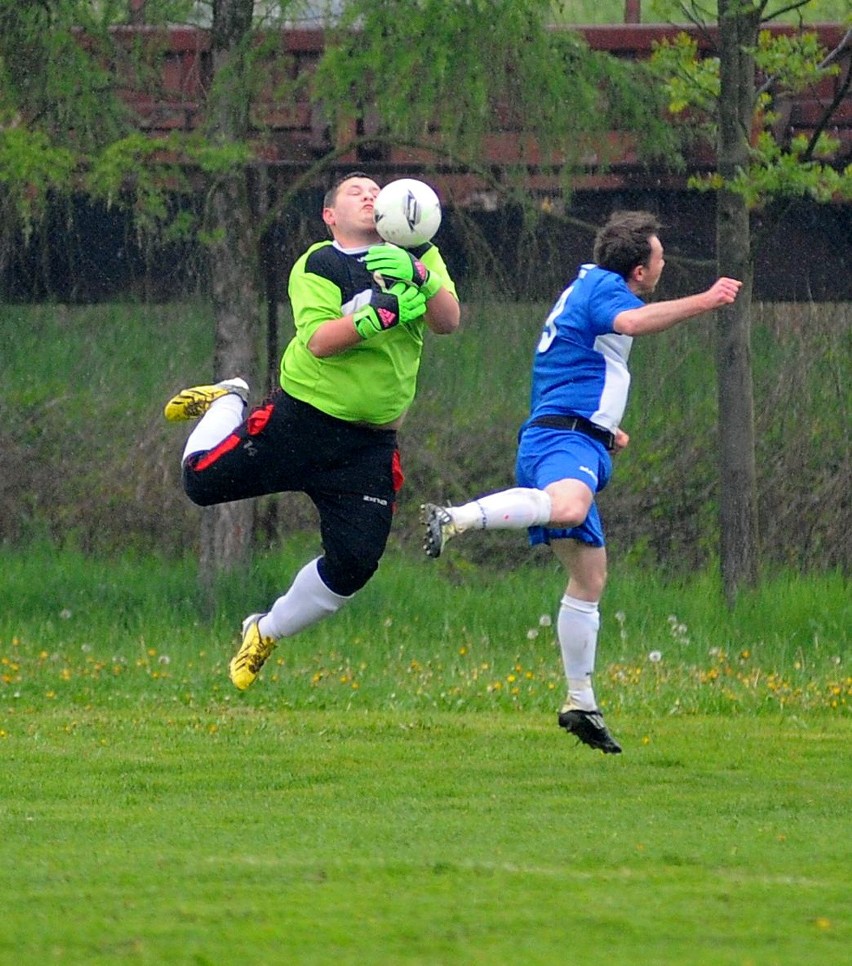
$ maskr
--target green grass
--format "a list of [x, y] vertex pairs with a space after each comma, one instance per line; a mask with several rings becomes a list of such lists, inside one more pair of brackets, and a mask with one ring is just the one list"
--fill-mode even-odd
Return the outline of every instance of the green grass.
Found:
[[391, 548], [373, 582], [341, 613], [278, 648], [249, 694], [234, 692], [225, 671], [243, 615], [267, 606], [317, 548], [314, 523], [297, 501], [280, 504], [278, 525], [262, 527], [255, 563], [216, 587], [216, 613], [204, 621], [193, 556], [199, 521], [176, 480], [182, 434], [161, 420], [162, 401], [188, 379], [208, 378], [212, 328], [202, 306], [5, 307], [0, 498], [0, 828], [0, 965], [76, 964], [537, 964], [568, 958], [623, 965], [851, 963], [848, 903], [850, 764], [849, 587], [842, 565], [848, 542], [837, 513], [843, 470], [844, 405], [840, 379], [849, 333], [832, 313], [803, 308], [799, 326], [766, 320], [756, 337], [762, 473], [780, 463], [784, 474], [761, 477], [762, 518], [786, 536], [789, 557], [777, 541], [761, 586], [726, 611], [714, 569], [693, 562], [712, 555], [712, 345], [706, 325], [638, 351], [631, 444], [605, 497], [613, 573], [604, 600], [596, 691], [625, 755], [607, 758], [577, 745], [554, 726], [564, 684], [552, 623], [564, 578], [548, 556], [527, 551], [523, 534], [477, 534], [436, 563], [417, 553], [416, 505], [423, 497], [469, 495], [510, 482], [516, 429], [526, 407], [529, 356], [542, 309], [485, 305], [467, 306], [465, 331], [455, 340], [430, 340], [419, 397], [402, 437], [407, 478]]
[[240, 617], [281, 589], [312, 547], [299, 540], [220, 587], [218, 615], [199, 621], [194, 564], [145, 557], [91, 558], [45, 546], [0, 553], [0, 767], [5, 778], [0, 847], [0, 964], [102, 964], [545, 964], [566, 957], [626, 965], [848, 963], [852, 928], [848, 905], [852, 776], [847, 586], [841, 576], [777, 577], [724, 613], [710, 577], [670, 582], [628, 569], [613, 578], [605, 608], [596, 688], [625, 754], [602, 757], [561, 734], [554, 721], [563, 686], [550, 617], [561, 590], [561, 574], [546, 564], [501, 574], [478, 567], [416, 561], [393, 550], [372, 583], [341, 613], [278, 648], [255, 686], [243, 696], [232, 689], [225, 674]]
[[[192, 302], [170, 305], [0, 306], [0, 376], [0, 450], [3, 454], [3, 480], [0, 484], [0, 541], [23, 544], [43, 535], [58, 545], [111, 553], [129, 548], [178, 555], [198, 546], [198, 513], [181, 492], [178, 464], [187, 429], [164, 422], [161, 405], [180, 387], [209, 379], [213, 326], [208, 307]], [[849, 569], [850, 543], [837, 511], [849, 470], [847, 379], [852, 315], [848, 305], [758, 305], [753, 306], [756, 459], [762, 553], [766, 566], [818, 570]], [[625, 425], [632, 443], [617, 459], [613, 481], [600, 497], [615, 572], [625, 557], [634, 565], [675, 574], [705, 569], [718, 553], [718, 485], [713, 320], [705, 318], [633, 347], [631, 400]], [[418, 504], [426, 499], [456, 503], [512, 484], [517, 428], [528, 413], [530, 355], [548, 305], [483, 301], [465, 303], [463, 329], [450, 339], [428, 339], [415, 403], [399, 435], [407, 483], [402, 492], [392, 540], [419, 554]], [[315, 514], [304, 498], [285, 496], [262, 500], [262, 513], [273, 507], [278, 523], [264, 516], [260, 541], [275, 545], [298, 531], [315, 533]], [[496, 533], [458, 545], [454, 558], [514, 567], [523, 558], [516, 536]], [[289, 339], [290, 322], [282, 320], [281, 338]], [[255, 402], [264, 393], [255, 383]]]
[[363, 963], [380, 964], [551, 963], [570, 949], [572, 958], [630, 964], [849, 963], [849, 818], [838, 805], [849, 788], [849, 722], [691, 718], [653, 724], [653, 738], [616, 760], [575, 748], [541, 718], [435, 713], [403, 717], [372, 711], [331, 714], [259, 710], [246, 701], [240, 707], [103, 709], [56, 708], [3, 742], [0, 752], [16, 793], [4, 806], [1, 887], [5, 908], [0, 957], [9, 963]]
[[[354, 708], [412, 711], [472, 711], [550, 714], [562, 696], [564, 683], [553, 623], [564, 581], [555, 565], [533, 563], [504, 574], [443, 559], [436, 564], [391, 550], [376, 577], [344, 610], [277, 649], [252, 693], [252, 706], [339, 711]], [[217, 592], [218, 614], [203, 622], [193, 563], [128, 557], [93, 559], [44, 547], [0, 552], [3, 597], [14, 604], [0, 613], [1, 706], [39, 711], [58, 703], [133, 704], [140, 698], [192, 705], [213, 695], [233, 701], [225, 667], [244, 614], [265, 609], [285, 589], [297, 569], [318, 550], [309, 540], [294, 540], [280, 552], [260, 556], [248, 573], [224, 579]], [[644, 712], [679, 714], [847, 713], [850, 607], [847, 581], [838, 573], [806, 578], [784, 574], [743, 596], [732, 613], [721, 607], [717, 582], [704, 574], [677, 582], [627, 568], [613, 576], [603, 602], [597, 690], [604, 707], [616, 714]]]

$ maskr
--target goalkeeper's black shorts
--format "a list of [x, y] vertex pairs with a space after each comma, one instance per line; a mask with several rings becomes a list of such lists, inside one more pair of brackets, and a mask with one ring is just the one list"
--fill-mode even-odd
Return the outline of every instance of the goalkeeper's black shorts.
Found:
[[365, 585], [377, 568], [389, 536], [397, 493], [403, 481], [395, 430], [374, 430], [331, 416], [278, 390], [264, 403], [251, 411], [245, 420], [212, 450], [192, 454], [183, 465], [183, 485], [191, 501], [204, 506], [282, 492], [305, 492], [318, 510], [324, 555], [318, 566], [323, 580], [334, 593], [347, 597]]

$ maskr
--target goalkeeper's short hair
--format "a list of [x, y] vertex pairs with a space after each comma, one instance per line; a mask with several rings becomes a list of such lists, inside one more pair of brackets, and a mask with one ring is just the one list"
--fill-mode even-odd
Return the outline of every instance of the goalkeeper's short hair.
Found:
[[352, 171], [336, 179], [325, 193], [323, 204], [324, 208], [329, 208], [334, 206], [339, 188], [345, 182], [354, 178], [371, 178], [370, 175], [362, 171]]

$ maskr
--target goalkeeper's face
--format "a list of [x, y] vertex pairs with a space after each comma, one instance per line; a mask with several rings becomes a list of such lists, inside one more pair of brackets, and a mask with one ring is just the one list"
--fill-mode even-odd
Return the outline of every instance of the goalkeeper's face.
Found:
[[323, 219], [335, 238], [345, 247], [374, 243], [379, 237], [375, 229], [374, 203], [380, 189], [377, 183], [369, 178], [359, 176], [344, 180], [338, 187], [332, 204], [323, 209]]

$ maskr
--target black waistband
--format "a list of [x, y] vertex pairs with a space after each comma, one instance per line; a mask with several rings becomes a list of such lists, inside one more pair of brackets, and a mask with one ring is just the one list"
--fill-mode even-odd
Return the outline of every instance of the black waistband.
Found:
[[335, 427], [350, 433], [369, 433], [373, 439], [380, 436], [396, 441], [397, 435], [396, 429], [381, 428], [343, 419], [325, 412], [305, 401], [293, 396], [285, 390], [277, 388], [269, 398], [279, 408], [294, 415], [304, 423], [313, 423], [319, 426]]
[[555, 415], [543, 415], [535, 418], [527, 425], [548, 428], [578, 431], [602, 443], [610, 451], [615, 449], [615, 438], [614, 434], [594, 424], [585, 418], [577, 416]]

